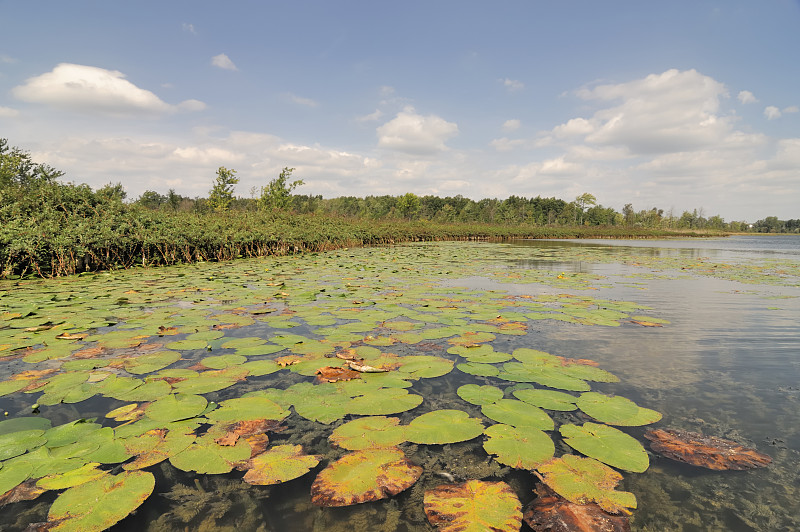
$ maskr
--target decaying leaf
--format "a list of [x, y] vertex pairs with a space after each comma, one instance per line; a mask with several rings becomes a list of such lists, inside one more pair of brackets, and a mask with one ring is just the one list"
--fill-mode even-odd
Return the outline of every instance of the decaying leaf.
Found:
[[247, 472], [243, 478], [246, 483], [257, 485], [269, 485], [281, 483], [302, 476], [319, 463], [320, 455], [305, 455], [301, 445], [278, 445], [248, 460], [245, 465]]
[[630, 532], [631, 528], [628, 517], [619, 515], [612, 515], [593, 503], [585, 504], [577, 504], [560, 497], [544, 485], [540, 483], [536, 486], [535, 491], [538, 497], [527, 506], [523, 516], [526, 523], [536, 532]]
[[564, 455], [536, 467], [536, 474], [551, 489], [571, 502], [581, 504], [596, 502], [603, 510], [613, 513], [628, 513], [627, 508], [636, 508], [637, 504], [633, 493], [613, 490], [623, 477], [620, 473], [596, 460], [572, 455]]
[[389, 369], [382, 367], [374, 367], [369, 365], [363, 364], [353, 360], [348, 360], [348, 366], [353, 370], [360, 373], [377, 373], [388, 372]]
[[318, 474], [311, 488], [312, 502], [319, 506], [343, 506], [383, 499], [394, 495], [406, 489], [415, 483], [422, 474], [422, 468], [411, 463], [399, 448], [381, 448], [352, 452], [331, 464]]
[[487, 530], [499, 532], [512, 531], [516, 532], [520, 529], [522, 516], [520, 501], [506, 482], [486, 482], [478, 480], [469, 480], [463, 483], [442, 485], [424, 493], [424, 508], [429, 522], [440, 530], [447, 532]]
[[351, 369], [340, 367], [335, 367], [327, 366], [318, 369], [316, 372], [318, 381], [323, 382], [334, 382], [351, 380], [355, 378], [360, 378], [360, 373]]
[[0, 508], [8, 504], [22, 501], [33, 500], [43, 493], [48, 490], [42, 488], [37, 485], [37, 479], [29, 479], [19, 484], [15, 487], [0, 495]]
[[656, 429], [645, 432], [644, 437], [652, 441], [650, 445], [653, 450], [671, 459], [714, 470], [743, 470], [764, 467], [771, 463], [773, 458], [754, 449], [745, 447], [732, 441], [710, 436], [706, 436], [699, 433], [675, 429]]

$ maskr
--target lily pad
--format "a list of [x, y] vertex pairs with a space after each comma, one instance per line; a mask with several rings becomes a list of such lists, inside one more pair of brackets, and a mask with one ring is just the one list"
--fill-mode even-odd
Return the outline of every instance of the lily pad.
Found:
[[424, 493], [424, 508], [429, 522], [443, 532], [472, 531], [483, 530], [501, 532], [515, 532], [520, 529], [522, 520], [521, 503], [509, 485], [504, 482], [487, 482], [479, 480], [470, 480], [463, 483], [442, 485]]
[[163, 422], [169, 422], [192, 418], [198, 415], [204, 411], [208, 402], [203, 396], [188, 394], [171, 394], [152, 403], [144, 410], [147, 417], [153, 420]]
[[486, 385], [467, 384], [459, 387], [456, 392], [463, 400], [476, 405], [482, 405], [494, 403], [503, 398], [504, 394], [503, 390], [494, 386]]
[[638, 426], [650, 424], [658, 421], [663, 417], [659, 412], [638, 406], [632, 401], [623, 397], [610, 396], [594, 392], [586, 392], [576, 399], [575, 403], [584, 412], [596, 420], [612, 425], [625, 426]]
[[301, 476], [318, 465], [320, 457], [315, 455], [305, 455], [301, 445], [281, 445], [272, 448], [248, 460], [243, 467], [247, 469], [243, 479], [247, 483], [257, 485], [269, 485], [281, 483]]
[[500, 372], [498, 368], [490, 364], [475, 362], [468, 362], [466, 363], [461, 363], [456, 366], [459, 370], [465, 373], [477, 376], [497, 376]]
[[348, 422], [334, 429], [329, 438], [330, 443], [344, 449], [355, 451], [378, 447], [393, 447], [405, 441], [405, 426], [399, 426], [399, 418], [380, 416], [370, 416]]
[[537, 467], [536, 470], [545, 484], [554, 491], [571, 502], [578, 504], [596, 503], [605, 511], [613, 513], [626, 513], [628, 508], [636, 508], [637, 502], [633, 493], [613, 490], [622, 479], [622, 475], [611, 468], [592, 458], [585, 458], [572, 455], [563, 455]]
[[406, 439], [414, 443], [425, 444], [444, 444], [464, 441], [472, 439], [482, 434], [484, 428], [480, 419], [472, 418], [465, 412], [459, 410], [445, 409], [425, 413], [412, 420], [406, 428]]
[[566, 393], [553, 390], [533, 389], [519, 389], [512, 392], [516, 398], [525, 402], [547, 410], [564, 411], [574, 411], [577, 407], [575, 404], [576, 397]]
[[559, 430], [566, 443], [583, 454], [616, 468], [639, 473], [644, 472], [649, 466], [649, 458], [641, 443], [634, 438], [617, 429], [604, 425], [588, 422], [580, 426], [572, 424], [562, 425]]
[[376, 390], [354, 398], [350, 400], [345, 409], [350, 413], [358, 415], [389, 415], [398, 413], [413, 409], [421, 404], [423, 400], [422, 396], [409, 393], [405, 388], [381, 388]]
[[213, 435], [205, 435], [198, 438], [181, 452], [169, 457], [170, 463], [175, 467], [184, 471], [194, 471], [198, 473], [213, 474], [220, 474], [230, 472], [236, 464], [250, 458], [251, 449], [245, 440], [240, 440], [233, 446], [224, 446], [215, 442]]
[[644, 437], [652, 441], [650, 445], [653, 450], [671, 459], [714, 470], [744, 470], [768, 466], [772, 461], [771, 457], [754, 449], [743, 446], [735, 442], [694, 432], [685, 431], [677, 429], [654, 429], [646, 432]]
[[537, 496], [526, 508], [522, 518], [535, 532], [566, 530], [583, 531], [630, 532], [631, 528], [628, 517], [624, 515], [614, 515], [607, 512], [594, 503], [582, 504], [571, 502], [555, 493], [544, 484], [538, 483], [535, 489]]
[[91, 462], [81, 467], [65, 473], [43, 477], [37, 481], [38, 487], [48, 490], [59, 490], [73, 487], [105, 476], [110, 472], [97, 469], [100, 464], [96, 462]]
[[138, 471], [105, 476], [68, 489], [55, 500], [49, 510], [48, 519], [54, 525], [49, 530], [64, 532], [92, 532], [105, 530], [128, 515], [141, 505], [151, 494], [155, 485], [155, 478], [151, 473]]
[[561, 366], [538, 365], [516, 362], [508, 362], [503, 365], [503, 371], [498, 376], [499, 378], [515, 382], [534, 382], [548, 387], [571, 391], [587, 391], [591, 388], [585, 381], [571, 376], [565, 373]]
[[280, 420], [288, 416], [289, 412], [273, 401], [265, 397], [244, 397], [226, 400], [221, 402], [219, 408], [207, 414], [207, 417], [215, 423], [265, 419]]
[[504, 423], [519, 428], [528, 427], [543, 430], [554, 430], [554, 422], [544, 411], [539, 408], [524, 402], [511, 399], [501, 399], [495, 403], [484, 405], [481, 410], [484, 415], [489, 418], [500, 423]]
[[411, 463], [399, 448], [382, 448], [358, 451], [348, 454], [330, 465], [320, 472], [314, 481], [311, 488], [312, 502], [321, 507], [344, 506], [383, 499], [394, 495], [412, 486], [422, 474], [422, 468]]
[[482, 445], [487, 453], [497, 455], [497, 461], [502, 464], [521, 469], [532, 469], [549, 460], [553, 457], [555, 450], [554, 444], [550, 436], [541, 430], [529, 427], [519, 429], [505, 424], [496, 424], [486, 428], [485, 433], [489, 439]]

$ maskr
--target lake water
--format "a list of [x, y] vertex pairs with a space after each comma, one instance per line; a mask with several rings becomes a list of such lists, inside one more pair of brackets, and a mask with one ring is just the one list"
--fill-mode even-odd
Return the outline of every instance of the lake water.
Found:
[[[187, 325], [186, 317], [168, 312], [225, 313], [236, 315], [264, 307], [286, 318], [262, 321], [255, 311], [256, 322], [224, 330], [225, 340], [257, 337], [274, 340], [287, 332], [317, 339], [333, 334], [308, 310], [319, 304], [335, 310], [336, 327], [352, 323], [343, 308], [370, 306], [415, 309], [416, 322], [429, 310], [437, 313], [436, 326], [465, 330], [489, 319], [468, 319], [482, 304], [514, 313], [535, 301], [559, 313], [559, 319], [529, 319], [524, 335], [498, 333], [490, 344], [504, 354], [525, 347], [569, 358], [591, 359], [621, 379], [615, 383], [592, 383], [592, 390], [625, 397], [664, 415], [653, 427], [685, 429], [732, 440], [758, 449], [774, 459], [768, 467], [747, 471], [712, 471], [679, 463], [650, 452], [650, 467], [645, 473], [625, 473], [620, 488], [634, 493], [639, 504], [631, 517], [633, 531], [800, 531], [800, 237], [758, 235], [719, 239], [519, 241], [511, 244], [449, 243], [400, 246], [391, 250], [357, 249], [310, 256], [126, 272], [53, 281], [0, 285], [0, 313], [21, 297], [45, 310], [80, 314], [80, 303], [94, 309], [86, 315], [104, 315], [96, 301], [103, 301], [119, 325], [90, 330], [98, 336], [136, 325], [137, 312], [164, 312], [164, 326], [208, 328], [208, 323]], [[422, 510], [423, 491], [455, 479], [506, 480], [525, 506], [533, 499], [534, 474], [501, 466], [482, 448], [484, 437], [446, 445], [402, 444], [403, 451], [425, 471], [415, 486], [389, 499], [341, 508], [319, 508], [311, 503], [309, 493], [318, 470], [344, 454], [328, 443], [330, 432], [354, 415], [329, 423], [312, 422], [293, 412], [286, 420], [287, 430], [271, 435], [272, 444], [301, 444], [306, 452], [324, 456], [316, 470], [278, 486], [252, 486], [242, 482], [242, 472], [208, 475], [182, 471], [165, 462], [146, 469], [156, 476], [156, 490], [137, 511], [111, 530], [416, 531], [432, 530]], [[425, 398], [419, 407], [396, 414], [404, 425], [422, 413], [444, 408], [461, 410], [491, 426], [479, 407], [460, 399], [454, 391], [464, 384], [489, 384], [505, 389], [515, 384], [492, 377], [477, 377], [455, 368], [444, 376], [415, 379], [408, 390]], [[104, 415], [127, 402], [97, 395], [80, 402], [40, 406], [38, 414], [60, 424], [91, 416], [108, 428], [121, 425]], [[57, 492], [47, 492], [37, 499], [6, 505], [0, 515], [0, 530], [16, 530], [45, 519]], [[246, 380], [204, 396], [218, 402], [271, 387], [284, 388], [314, 379], [287, 370]], [[641, 307], [612, 326], [584, 324], [569, 312], [598, 307], [597, 301], [638, 303]], [[378, 349], [403, 356], [424, 354], [465, 362], [449, 352], [447, 338], [406, 339]], [[0, 397], [0, 409], [10, 418], [28, 415], [39, 395], [16, 392]], [[0, 363], [0, 380], [29, 369], [56, 368], [69, 357], [34, 363], [11, 357]], [[206, 349], [179, 350], [183, 358], [170, 367], [187, 368], [205, 356], [230, 353], [216, 340]], [[558, 425], [588, 420], [581, 412], [550, 413]], [[660, 327], [641, 326], [630, 320], [637, 314], [666, 322]], [[557, 455], [576, 452], [559, 439], [558, 430], [552, 433]], [[645, 445], [643, 434], [648, 427], [620, 427]], [[288, 353], [280, 351], [268, 356], [248, 356], [248, 360], [271, 360]], [[112, 350], [101, 356], [114, 360], [132, 353]], [[98, 280], [103, 281], [108, 299], [97, 296]], [[145, 344], [170, 340], [151, 333]], [[349, 332], [362, 340], [372, 329]], [[374, 335], [395, 335], [381, 326]]]

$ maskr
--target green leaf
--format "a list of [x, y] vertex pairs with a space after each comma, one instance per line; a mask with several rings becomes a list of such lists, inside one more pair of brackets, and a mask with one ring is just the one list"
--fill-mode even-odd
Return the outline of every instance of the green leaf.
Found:
[[250, 459], [246, 464], [247, 471], [243, 478], [246, 483], [257, 485], [270, 485], [285, 482], [301, 476], [318, 465], [320, 457], [315, 455], [305, 455], [301, 445], [278, 445]]
[[414, 443], [435, 444], [444, 444], [464, 441], [472, 439], [483, 433], [483, 425], [480, 419], [471, 418], [465, 411], [446, 409], [433, 411], [423, 414], [412, 420], [406, 429], [406, 439]]
[[554, 430], [554, 421], [541, 409], [524, 402], [511, 399], [501, 399], [495, 403], [484, 405], [481, 410], [484, 415], [489, 418], [500, 423], [504, 423], [519, 428], [526, 428], [528, 427], [543, 430]]
[[192, 418], [198, 415], [204, 411], [209, 402], [203, 396], [188, 394], [171, 394], [152, 403], [144, 410], [147, 417], [153, 420], [161, 422], [169, 422], [182, 420]]
[[423, 397], [415, 394], [410, 394], [406, 389], [400, 388], [381, 388], [361, 396], [356, 397], [348, 402], [346, 409], [349, 413], [359, 415], [390, 415], [413, 409], [423, 402]]
[[88, 463], [81, 467], [65, 473], [43, 477], [37, 482], [37, 486], [46, 490], [59, 490], [73, 487], [84, 483], [90, 481], [98, 479], [107, 475], [108, 471], [96, 469], [100, 464], [96, 462]]
[[632, 401], [623, 397], [614, 397], [594, 392], [586, 392], [576, 399], [576, 404], [581, 410], [598, 421], [612, 425], [625, 426], [638, 426], [650, 424], [658, 421], [663, 417], [659, 412], [638, 406]]
[[186, 471], [194, 471], [207, 474], [220, 474], [230, 472], [235, 464], [248, 459], [251, 453], [251, 447], [245, 440], [241, 439], [233, 446], [223, 446], [216, 443], [212, 435], [207, 435], [199, 438], [182, 451], [169, 458], [170, 463], [177, 468]]
[[394, 417], [370, 416], [348, 422], [334, 429], [329, 438], [330, 443], [344, 449], [355, 451], [378, 447], [393, 447], [405, 441], [405, 426], [399, 426], [399, 419]]
[[581, 453], [611, 466], [628, 471], [642, 473], [649, 467], [649, 458], [641, 443], [632, 437], [614, 428], [604, 425], [588, 422], [581, 426], [572, 424], [562, 425], [559, 430], [566, 443]]
[[502, 464], [521, 469], [532, 469], [552, 458], [555, 451], [554, 444], [550, 436], [541, 430], [530, 427], [525, 427], [520, 429], [504, 424], [497, 424], [489, 427], [484, 431], [488, 438], [483, 446], [487, 453], [497, 455], [497, 461]]
[[226, 400], [221, 402], [219, 408], [207, 414], [208, 418], [216, 423], [264, 419], [279, 420], [283, 419], [289, 415], [288, 411], [275, 402], [265, 397], [244, 397]]
[[494, 386], [486, 385], [467, 384], [459, 387], [456, 392], [463, 400], [476, 405], [481, 405], [490, 404], [498, 401], [504, 397], [504, 391]]
[[518, 399], [530, 404], [544, 409], [560, 411], [572, 411], [577, 408], [575, 404], [576, 397], [566, 393], [553, 390], [533, 389], [517, 389], [511, 393]]

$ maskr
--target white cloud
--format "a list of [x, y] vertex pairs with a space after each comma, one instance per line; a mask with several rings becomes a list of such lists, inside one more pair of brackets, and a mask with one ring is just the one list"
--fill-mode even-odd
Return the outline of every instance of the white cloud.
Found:
[[489, 145], [499, 152], [508, 152], [518, 148], [525, 147], [528, 143], [528, 141], [521, 139], [510, 139], [506, 137], [501, 138], [492, 140]]
[[167, 104], [152, 92], [138, 87], [126, 79], [122, 72], [90, 66], [62, 63], [49, 72], [30, 78], [22, 85], [16, 87], [11, 91], [15, 97], [27, 102], [44, 104], [59, 108], [113, 115], [140, 115], [168, 113], [176, 110], [175, 106]]
[[378, 146], [414, 155], [429, 155], [446, 150], [445, 141], [458, 134], [458, 125], [435, 115], [424, 116], [416, 113], [413, 107], [408, 106], [402, 111], [398, 113], [394, 119], [377, 128], [377, 132], [379, 137]]
[[499, 80], [510, 92], [514, 92], [524, 89], [524, 84], [520, 81], [507, 78], [503, 78]]
[[0, 63], [11, 64], [12, 64], [17, 62], [17, 60], [9, 56], [4, 54], [0, 54]]
[[0, 117], [7, 117], [5, 118], [15, 117], [19, 115], [19, 111], [15, 109], [7, 107], [1, 106], [0, 107]]
[[357, 117], [355, 121], [362, 122], [369, 122], [378, 120], [383, 116], [383, 112], [377, 109], [372, 113]]
[[182, 27], [183, 30], [193, 34], [197, 34], [196, 30], [193, 24], [189, 23], [184, 23], [183, 22]]
[[521, 121], [518, 119], [510, 119], [503, 122], [502, 129], [507, 132], [515, 131], [521, 127]]
[[200, 111], [204, 110], [208, 107], [204, 102], [194, 99], [190, 99], [182, 102], [178, 105], [178, 108], [185, 111]]
[[299, 105], [310, 107], [315, 107], [319, 104], [314, 100], [309, 98], [301, 97], [291, 93], [288, 93], [287, 95], [290, 101]]
[[755, 103], [758, 102], [753, 93], [749, 91], [743, 90], [738, 93], [737, 97], [741, 104]]
[[389, 86], [381, 86], [379, 90], [380, 96], [383, 97], [387, 97], [391, 96], [395, 93], [395, 89], [393, 87]]
[[789, 106], [784, 108], [782, 111], [783, 113], [787, 114], [800, 112], [800, 107], [796, 106], [792, 105], [794, 106]]
[[769, 120], [773, 120], [781, 117], [782, 115], [780, 109], [774, 106], [767, 106], [764, 110], [764, 116]]
[[236, 71], [238, 70], [237, 66], [233, 62], [226, 54], [222, 53], [211, 58], [211, 64], [216, 67], [227, 70]]

